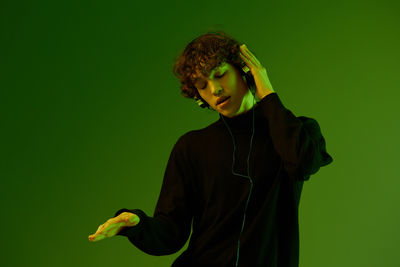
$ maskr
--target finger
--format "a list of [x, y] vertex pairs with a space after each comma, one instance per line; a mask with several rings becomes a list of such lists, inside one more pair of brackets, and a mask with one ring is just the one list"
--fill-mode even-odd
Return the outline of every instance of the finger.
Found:
[[96, 236], [102, 233], [103, 232], [105, 227], [106, 227], [107, 223], [107, 222], [99, 226], [95, 233], [95, 234], [92, 235], [92, 237]]
[[88, 239], [90, 239], [88, 240], [94, 242], [96, 240], [97, 234], [91, 234], [93, 235], [89, 235]]
[[250, 69], [252, 69], [256, 67], [255, 63], [251, 60], [251, 58], [247, 52], [243, 50], [241, 51], [244, 51], [239, 53], [242, 59]]
[[97, 232], [101, 230], [104, 226], [104, 224], [101, 224], [96, 231]]
[[127, 224], [126, 223], [125, 221], [122, 221], [115, 217], [108, 220], [103, 224], [99, 226], [95, 234], [89, 236], [89, 241], [95, 242], [104, 239], [104, 238], [114, 236], [117, 232], [119, 228]]
[[[98, 241], [103, 239], [107, 237], [108, 237], [107, 232], [108, 232], [107, 227], [106, 228], [98, 230], [96, 233], [90, 236], [89, 235], [89, 240], [95, 242], [93, 241]], [[105, 227], [105, 224], [103, 224], [102, 227]]]
[[103, 230], [104, 234], [106, 234], [107, 237], [112, 236], [118, 231], [118, 229], [124, 226], [126, 226], [126, 222], [122, 222], [124, 221], [120, 222], [117, 222], [113, 224], [110, 224], [107, 228]]
[[[103, 234], [103, 231], [101, 230], [99, 230], [94, 233], [95, 234], [89, 235], [89, 241], [95, 241], [99, 240], [100, 236], [104, 235]], [[102, 237], [100, 240], [103, 239]]]
[[244, 43], [241, 47], [240, 45], [240, 54], [244, 56], [245, 58], [249, 58], [249, 55], [247, 50], [246, 49]]
[[260, 67], [261, 65], [261, 64], [251, 51], [248, 49], [246, 45], [242, 45], [241, 48], [241, 49], [243, 52], [243, 53], [255, 67]]
[[245, 63], [248, 68], [250, 69], [254, 68], [254, 64], [244, 55], [241, 53], [239, 53], [240, 56]]
[[117, 221], [119, 222], [106, 223], [108, 224], [97, 234], [103, 236], [103, 238], [102, 239], [107, 237], [111, 237], [115, 235], [118, 231], [119, 228], [126, 225], [126, 223], [125, 222], [121, 222]]
[[116, 219], [114, 218], [110, 218], [112, 219], [108, 219], [104, 224], [100, 225], [98, 230], [103, 231], [108, 228], [108, 227], [116, 222]]
[[89, 235], [88, 239], [90, 240], [88, 241], [94, 242], [96, 238], [96, 234], [92, 234], [94, 235]]
[[94, 242], [99, 241], [107, 237], [105, 236], [107, 235], [101, 234], [94, 234], [96, 235], [89, 236], [89, 241]]
[[251, 61], [254, 66], [259, 67], [261, 65], [257, 58], [247, 49], [246, 51], [245, 49], [245, 52], [248, 56], [249, 60]]

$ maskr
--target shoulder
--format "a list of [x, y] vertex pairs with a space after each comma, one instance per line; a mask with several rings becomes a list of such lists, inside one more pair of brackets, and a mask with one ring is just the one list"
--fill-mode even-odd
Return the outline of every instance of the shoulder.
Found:
[[183, 139], [185, 140], [195, 138], [200, 138], [216, 132], [219, 128], [221, 124], [220, 121], [215, 121], [207, 126], [202, 128], [191, 130], [182, 135], [179, 139]]
[[220, 129], [218, 120], [217, 122], [212, 123], [209, 125], [203, 128], [191, 130], [185, 133], [178, 138], [175, 144], [175, 147], [180, 148], [186, 148], [194, 145], [195, 144], [201, 144], [207, 141], [211, 137], [215, 135], [219, 130]]

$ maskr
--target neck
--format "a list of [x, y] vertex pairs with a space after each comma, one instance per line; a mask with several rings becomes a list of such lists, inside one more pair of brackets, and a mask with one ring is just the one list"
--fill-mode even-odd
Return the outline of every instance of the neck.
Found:
[[249, 89], [244, 96], [240, 107], [236, 114], [237, 115], [241, 114], [248, 111], [249, 110], [254, 107], [259, 100], [258, 101], [257, 95], [255, 98]]

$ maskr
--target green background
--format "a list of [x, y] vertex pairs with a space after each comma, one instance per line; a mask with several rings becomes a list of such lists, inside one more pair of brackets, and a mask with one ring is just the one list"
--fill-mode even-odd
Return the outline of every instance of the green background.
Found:
[[168, 157], [177, 139], [189, 130], [203, 128], [218, 119], [218, 113], [200, 109], [195, 102], [180, 95], [179, 83], [171, 72], [174, 60], [189, 41], [210, 29], [224, 30], [249, 48], [266, 68], [272, 84], [285, 106], [297, 116], [307, 116], [318, 120], [334, 163], [322, 168], [305, 183], [300, 208], [300, 267], [373, 266], [400, 266], [398, 255], [400, 237], [399, 224], [399, 163], [400, 5], [395, 1], [88, 1], [9, 1], [0, 2], [1, 48], [1, 166], [1, 266], [169, 266], [183, 250], [173, 255], [157, 257], [145, 254], [132, 245], [127, 238], [119, 236], [92, 243], [87, 238], [120, 208], [141, 208], [151, 216], [156, 203]]

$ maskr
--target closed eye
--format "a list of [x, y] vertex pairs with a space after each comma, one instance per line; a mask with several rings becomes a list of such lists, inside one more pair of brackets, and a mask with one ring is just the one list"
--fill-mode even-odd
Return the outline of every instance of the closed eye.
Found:
[[[225, 74], [227, 72], [223, 73], [223, 74], [218, 76], [216, 75], [213, 77], [218, 78], [222, 78]], [[207, 83], [205, 83], [204, 86], [199, 88], [200, 87], [197, 87], [201, 90], [204, 90], [206, 87]]]
[[226, 73], [221, 74], [223, 75], [215, 76], [216, 78], [220, 78], [224, 76], [225, 74]]
[[205, 85], [202, 87], [197, 87], [201, 90], [202, 90], [206, 88], [206, 82]]

